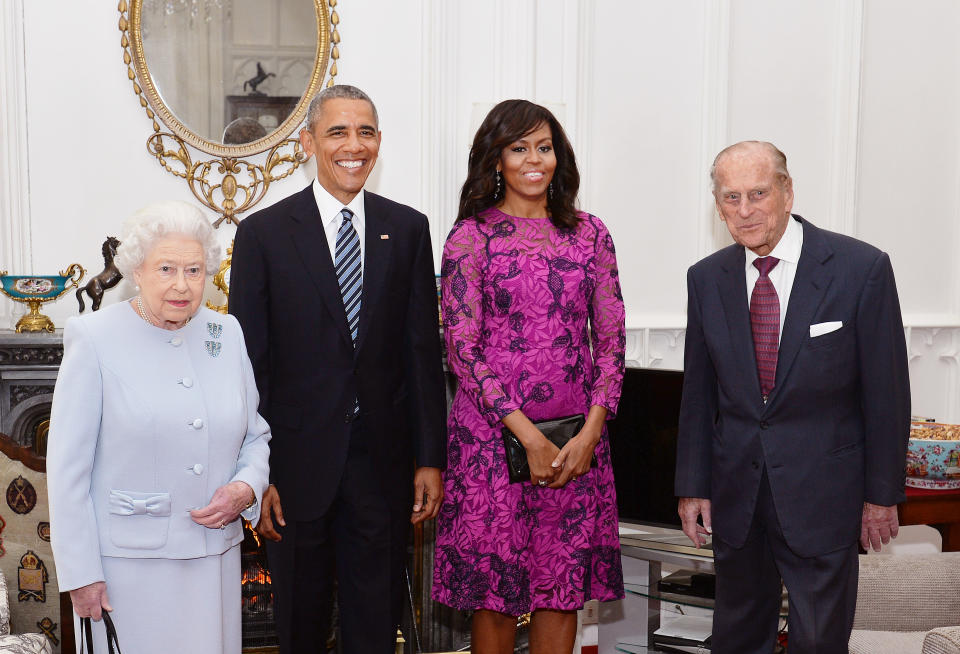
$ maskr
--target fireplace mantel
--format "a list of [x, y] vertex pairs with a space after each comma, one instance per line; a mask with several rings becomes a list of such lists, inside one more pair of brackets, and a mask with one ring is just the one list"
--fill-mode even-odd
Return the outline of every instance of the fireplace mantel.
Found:
[[[0, 330], [0, 431], [19, 447], [33, 448], [38, 433], [45, 438], [45, 426], [40, 426], [47, 421], [58, 369], [63, 357], [62, 332], [46, 333], [16, 333], [11, 330]], [[40, 443], [39, 454], [45, 453], [45, 443]]]

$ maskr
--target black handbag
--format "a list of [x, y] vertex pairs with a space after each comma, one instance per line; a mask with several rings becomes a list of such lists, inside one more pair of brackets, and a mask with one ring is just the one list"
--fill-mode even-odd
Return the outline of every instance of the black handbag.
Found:
[[[581, 414], [536, 422], [532, 423], [553, 444], [562, 449], [564, 445], [581, 431], [585, 424], [585, 416]], [[502, 427], [502, 436], [506, 453], [506, 459], [510, 483], [518, 483], [530, 480], [530, 472], [525, 448], [509, 428]], [[597, 467], [596, 455], [591, 459], [591, 467]]]
[[[90, 617], [80, 618], [80, 646], [77, 654], [94, 654], [94, 650], [92, 632], [92, 621]], [[113, 622], [108, 612], [105, 609], [102, 613], [102, 621], [106, 630], [106, 636], [108, 654], [122, 654], [119, 645], [116, 630]], [[86, 650], [84, 653], [84, 643], [86, 640]]]

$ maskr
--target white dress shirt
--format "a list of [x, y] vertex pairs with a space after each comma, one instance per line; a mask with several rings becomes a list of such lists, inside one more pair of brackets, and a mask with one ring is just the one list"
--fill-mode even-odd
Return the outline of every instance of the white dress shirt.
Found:
[[341, 211], [347, 207], [353, 214], [352, 223], [357, 232], [360, 244], [361, 264], [361, 280], [363, 272], [365, 244], [364, 240], [365, 226], [364, 195], [362, 191], [356, 195], [350, 203], [345, 205], [335, 198], [320, 184], [318, 180], [314, 179], [312, 187], [330, 250], [331, 260], [335, 263], [336, 238], [342, 222]]
[[[782, 335], [784, 322], [803, 243], [803, 229], [801, 224], [791, 216], [784, 233], [775, 247], [768, 255], [781, 260], [770, 272], [769, 277], [778, 295], [780, 311], [779, 331], [778, 342]], [[746, 261], [745, 266], [748, 307], [756, 283], [761, 273], [752, 263], [759, 258], [751, 249], [745, 248]]]

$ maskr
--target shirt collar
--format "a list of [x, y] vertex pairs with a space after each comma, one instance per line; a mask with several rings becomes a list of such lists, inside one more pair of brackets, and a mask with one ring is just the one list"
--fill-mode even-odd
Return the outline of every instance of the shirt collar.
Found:
[[364, 210], [364, 191], [359, 192], [346, 206], [333, 196], [320, 184], [318, 180], [314, 179], [312, 184], [313, 192], [323, 225], [328, 225], [333, 222], [340, 223], [342, 219], [340, 213], [345, 206], [353, 212], [355, 218], [363, 224], [365, 215]]
[[[803, 237], [803, 229], [801, 224], [792, 215], [788, 221], [787, 226], [780, 240], [768, 256], [772, 256], [782, 261], [785, 261], [797, 265], [801, 254]], [[752, 266], [754, 259], [761, 258], [748, 248], [745, 248], [746, 268], [749, 270]]]

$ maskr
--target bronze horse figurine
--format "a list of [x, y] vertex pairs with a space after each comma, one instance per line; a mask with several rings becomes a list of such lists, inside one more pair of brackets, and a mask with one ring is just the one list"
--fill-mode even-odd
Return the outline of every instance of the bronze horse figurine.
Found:
[[256, 76], [244, 82], [243, 88], [245, 92], [249, 84], [251, 91], [248, 95], [267, 95], [256, 88], [269, 77], [275, 76], [275, 73], [270, 72], [270, 73], [265, 72], [259, 60], [256, 64], [257, 72]]
[[97, 311], [100, 307], [104, 292], [118, 284], [123, 276], [114, 264], [114, 260], [120, 241], [116, 238], [109, 235], [102, 245], [102, 251], [105, 267], [103, 271], [91, 279], [87, 284], [75, 291], [81, 314], [85, 309], [82, 294], [85, 290], [92, 300], [92, 310]]

